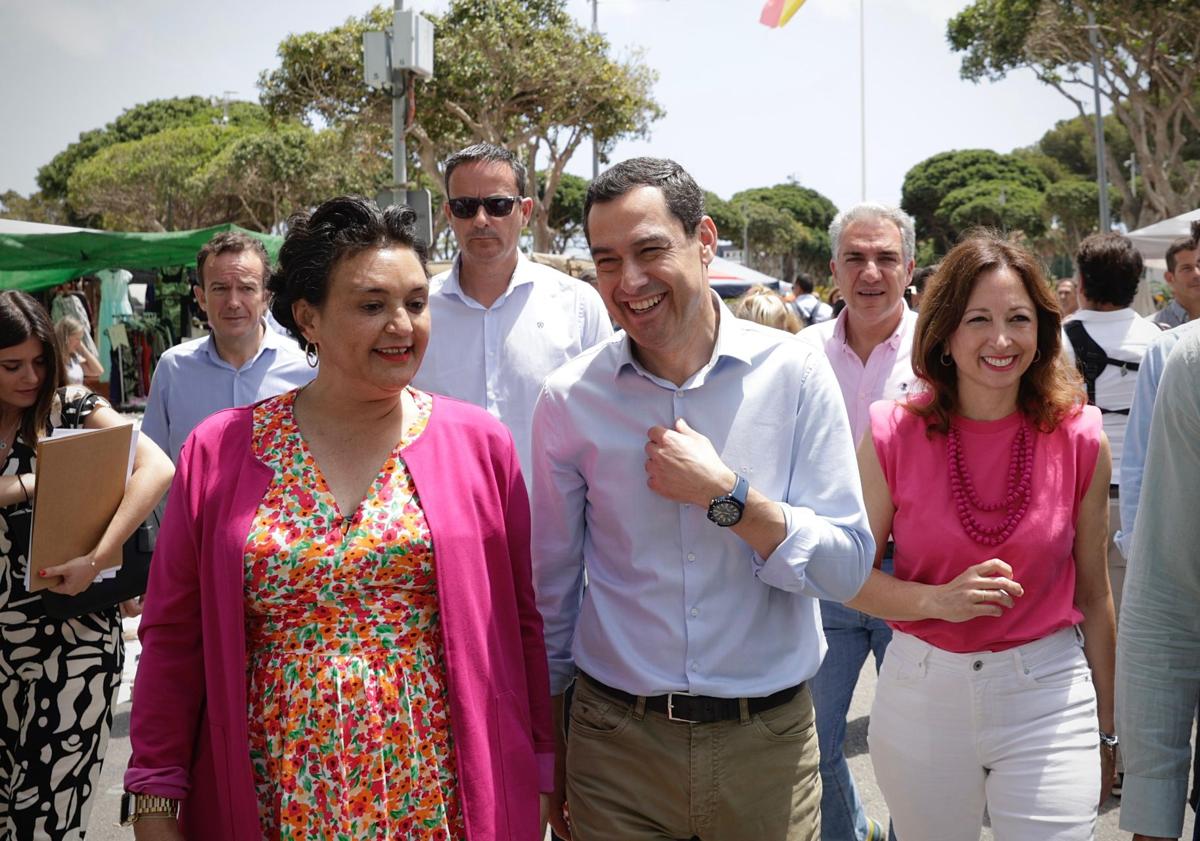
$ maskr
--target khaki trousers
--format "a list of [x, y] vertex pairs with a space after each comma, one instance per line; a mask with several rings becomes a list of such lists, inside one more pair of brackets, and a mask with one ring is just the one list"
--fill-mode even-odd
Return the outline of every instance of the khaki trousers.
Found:
[[690, 724], [671, 721], [664, 715], [611, 698], [582, 677], [577, 681], [570, 715], [567, 760], [567, 797], [574, 841], [818, 841], [821, 791], [813, 707], [807, 686], [793, 700], [760, 714], [749, 715], [743, 707], [742, 719], [708, 724]]

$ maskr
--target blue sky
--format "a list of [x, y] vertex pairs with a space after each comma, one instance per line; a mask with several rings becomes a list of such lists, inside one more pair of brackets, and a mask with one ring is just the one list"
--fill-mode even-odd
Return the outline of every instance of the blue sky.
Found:
[[[645, 154], [677, 158], [706, 187], [725, 197], [741, 189], [778, 183], [792, 177], [843, 207], [860, 199], [859, 0], [809, 0], [785, 29], [770, 30], [757, 22], [763, 0], [599, 0], [599, 24], [622, 56], [638, 49], [660, 76], [655, 92], [666, 113], [648, 140], [620, 144], [616, 159]], [[0, 0], [0, 190], [33, 191], [37, 169], [84, 131], [107, 124], [124, 109], [154, 98], [198, 94], [256, 100], [258, 71], [276, 66], [275, 47], [288, 33], [327, 29], [369, 8], [369, 3], [322, 0], [208, 0]], [[1073, 105], [1023, 71], [997, 83], [972, 84], [958, 79], [959, 59], [945, 42], [945, 24], [966, 0], [866, 0], [867, 197], [896, 203], [905, 171], [931, 154], [949, 149], [988, 148], [1004, 151], [1035, 142], [1056, 120], [1074, 116]], [[591, 25], [591, 0], [569, 0], [568, 8], [581, 22]], [[590, 177], [590, 150], [583, 147], [569, 170]], [[408, 8], [437, 11], [444, 0], [409, 0]]]

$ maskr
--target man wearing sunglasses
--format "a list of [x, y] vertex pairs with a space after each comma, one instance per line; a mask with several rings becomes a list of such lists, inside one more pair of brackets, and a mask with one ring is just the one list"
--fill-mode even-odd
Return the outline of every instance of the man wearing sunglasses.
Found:
[[531, 421], [534, 404], [545, 376], [585, 349], [612, 334], [611, 324], [600, 295], [588, 284], [528, 259], [519, 251], [519, 238], [531, 215], [532, 199], [525, 197], [526, 169], [507, 149], [481, 142], [451, 155], [444, 163], [447, 200], [442, 208], [460, 247], [451, 270], [432, 279], [430, 301], [432, 324], [430, 343], [415, 383], [420, 388], [461, 399], [483, 407], [507, 425], [512, 432], [527, 481], [531, 464]]

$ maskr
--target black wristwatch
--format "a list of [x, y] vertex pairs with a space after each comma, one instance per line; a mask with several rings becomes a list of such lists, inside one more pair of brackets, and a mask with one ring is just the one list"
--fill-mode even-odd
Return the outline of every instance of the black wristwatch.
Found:
[[129, 792], [125, 792], [121, 798], [120, 807], [120, 826], [131, 826], [143, 818], [174, 818], [178, 816], [179, 800], [160, 796]]
[[741, 520], [744, 510], [749, 487], [748, 480], [739, 474], [734, 487], [729, 493], [715, 498], [710, 502], [707, 513], [708, 519], [719, 526], [728, 527], [735, 525]]

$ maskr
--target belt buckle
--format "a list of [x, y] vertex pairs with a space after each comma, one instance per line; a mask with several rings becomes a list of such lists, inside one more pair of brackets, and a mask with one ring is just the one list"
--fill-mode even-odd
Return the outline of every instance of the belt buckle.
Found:
[[677, 717], [674, 713], [674, 706], [673, 699], [676, 694], [688, 697], [694, 697], [693, 693], [679, 693], [669, 692], [667, 695], [667, 714], [670, 721], [685, 723], [698, 723], [698, 721], [681, 717]]

